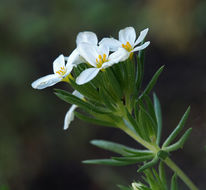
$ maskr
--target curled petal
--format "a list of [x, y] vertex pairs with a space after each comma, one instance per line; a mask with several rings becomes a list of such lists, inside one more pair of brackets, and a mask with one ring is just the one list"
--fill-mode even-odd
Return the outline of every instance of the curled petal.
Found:
[[101, 45], [103, 45], [109, 47], [110, 52], [111, 51], [115, 51], [118, 50], [119, 47], [121, 47], [121, 42], [113, 38], [104, 38], [98, 43]]
[[90, 43], [80, 43], [77, 48], [81, 56], [91, 65], [95, 67], [96, 67], [96, 58], [98, 58], [98, 46], [89, 44]]
[[97, 45], [98, 41], [97, 37], [95, 33], [88, 31], [84, 31], [86, 32], [80, 32], [77, 36], [76, 41], [77, 47], [80, 43], [84, 42], [89, 43], [95, 45]]
[[147, 34], [149, 30], [147, 27], [146, 29], [145, 29], [142, 31], [141, 31], [139, 36], [134, 45], [135, 46], [141, 42], [143, 41]]
[[150, 41], [146, 42], [143, 44], [139, 46], [138, 46], [131, 51], [134, 52], [139, 51], [145, 49], [148, 45], [149, 47], [150, 42], [148, 42]]
[[120, 42], [123, 42], [121, 43], [126, 44], [128, 41], [133, 47], [136, 37], [136, 33], [134, 28], [132, 27], [126, 27], [126, 28], [119, 31], [119, 38]]
[[77, 66], [79, 64], [86, 62], [80, 55], [78, 50], [77, 49], [77, 48], [74, 50], [73, 51], [67, 59], [67, 62], [66, 67], [70, 66], [71, 65]]
[[97, 50], [98, 54], [103, 56], [104, 53], [106, 56], [106, 60], [108, 58], [109, 52], [109, 47], [108, 46], [100, 45], [95, 47], [97, 47]]
[[64, 130], [68, 129], [71, 122], [72, 121], [74, 120], [74, 110], [79, 106], [73, 105], [71, 107], [67, 112], [65, 116], [64, 123], [64, 128], [63, 126]]
[[34, 89], [43, 89], [54, 85], [62, 80], [62, 78], [55, 74], [50, 74], [52, 75], [48, 75], [40, 78], [33, 82], [31, 85]]
[[94, 78], [95, 78], [98, 73], [100, 70], [99, 68], [90, 68], [88, 69], [87, 69], [80, 73], [80, 75], [76, 78], [76, 82], [79, 86], [80, 85], [84, 84], [90, 81]]
[[61, 70], [61, 67], [65, 67], [65, 60], [63, 55], [62, 54], [56, 58], [53, 63], [53, 69], [54, 73], [55, 73], [60, 70]]
[[128, 59], [130, 54], [131, 53], [127, 51], [123, 48], [119, 48], [116, 52], [112, 53], [109, 57], [109, 60], [113, 60], [114, 63], [116, 63], [124, 61]]

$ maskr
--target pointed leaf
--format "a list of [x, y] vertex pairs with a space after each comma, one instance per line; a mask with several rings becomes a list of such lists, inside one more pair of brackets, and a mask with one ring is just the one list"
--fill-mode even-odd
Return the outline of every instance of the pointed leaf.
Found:
[[55, 89], [56, 92], [55, 93], [59, 98], [71, 104], [74, 104], [78, 106], [86, 111], [90, 112], [103, 113], [109, 113], [109, 111], [102, 107], [96, 106], [93, 105], [85, 101], [84, 101], [77, 97], [71, 94], [66, 91], [58, 89]]
[[163, 66], [159, 68], [157, 72], [156, 72], [147, 86], [139, 98], [141, 98], [145, 95], [143, 94], [149, 94], [152, 89], [156, 83], [159, 76], [163, 70], [164, 66]]
[[175, 138], [182, 129], [188, 118], [190, 111], [190, 107], [188, 107], [188, 108], [182, 117], [176, 128], [174, 130], [165, 141], [163, 144], [163, 147], [165, 147], [169, 145]]
[[92, 140], [91, 143], [92, 144], [100, 148], [111, 151], [124, 156], [144, 156], [151, 155], [154, 154], [150, 151], [146, 150], [140, 150], [128, 147], [124, 145], [116, 143], [110, 141], [100, 140]]
[[159, 168], [159, 175], [165, 189], [166, 190], [168, 189], [167, 184], [167, 180], [165, 172], [164, 163], [163, 161], [160, 161]]
[[154, 157], [151, 161], [146, 163], [138, 169], [138, 172], [141, 172], [155, 165], [159, 160], [160, 159], [156, 156], [157, 157]]
[[162, 123], [162, 116], [160, 103], [155, 93], [153, 95], [154, 102], [154, 106], [156, 118], [157, 124], [157, 138], [156, 143], [159, 145], [161, 139]]
[[83, 163], [88, 164], [97, 164], [106, 165], [119, 166], [123, 166], [130, 165], [135, 163], [135, 161], [121, 161], [110, 159], [96, 159], [92, 160], [87, 160], [83, 161]]
[[172, 177], [171, 183], [171, 187], [170, 190], [178, 190], [177, 177], [177, 176], [175, 173]]
[[155, 155], [145, 155], [147, 156], [132, 157], [112, 157], [112, 159], [120, 161], [124, 161], [131, 162], [135, 163], [142, 162], [152, 159], [154, 156]]
[[192, 128], [189, 128], [179, 140], [175, 143], [165, 148], [165, 150], [169, 152], [174, 151], [180, 148], [183, 148], [184, 143], [185, 143], [189, 136], [192, 130]]
[[92, 123], [98, 125], [111, 127], [115, 127], [113, 123], [108, 122], [104, 120], [101, 120], [87, 116], [78, 112], [74, 112], [75, 116], [84, 121], [89, 122], [87, 123]]

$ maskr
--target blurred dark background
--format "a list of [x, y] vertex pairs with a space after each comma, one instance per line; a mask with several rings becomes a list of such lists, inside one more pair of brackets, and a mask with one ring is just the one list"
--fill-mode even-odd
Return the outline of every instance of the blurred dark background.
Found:
[[[127, 144], [133, 146], [134, 142], [117, 130], [87, 124], [77, 119], [72, 123], [68, 132], [62, 129], [64, 116], [70, 106], [57, 98], [53, 93], [53, 87], [38, 91], [31, 88], [30, 84], [39, 77], [52, 73], [52, 62], [60, 54], [69, 55], [76, 46], [75, 41], [76, 35], [81, 31], [94, 31], [100, 39], [105, 36], [112, 36], [117, 37], [119, 30], [127, 26], [134, 26], [138, 32], [147, 27], [151, 28], [147, 37], [152, 43], [147, 49], [144, 84], [151, 78], [153, 74], [161, 65], [165, 65], [165, 69], [158, 82], [155, 90], [161, 101], [164, 121], [163, 140], [168, 135], [178, 122], [188, 105], [191, 105], [192, 111], [186, 127], [192, 127], [193, 131], [183, 150], [175, 152], [172, 157], [178, 164], [196, 183], [200, 189], [204, 190], [206, 186], [206, 152], [203, 147], [206, 143], [206, 55], [206, 1], [190, 0], [173, 0], [169, 1], [161, 0], [126, 0], [44, 0], [0, 0], [0, 7], [0, 127], [0, 190], [12, 189], [19, 190], [35, 190], [56, 189], [60, 190], [77, 189], [101, 190], [106, 189], [117, 190], [116, 184], [128, 185], [134, 180], [138, 179], [136, 172], [137, 166], [121, 167], [89, 166], [81, 164], [81, 160], [108, 157], [110, 153], [98, 149], [88, 143], [93, 139], [105, 139]], [[59, 84], [54, 87], [69, 88], [64, 84]]]

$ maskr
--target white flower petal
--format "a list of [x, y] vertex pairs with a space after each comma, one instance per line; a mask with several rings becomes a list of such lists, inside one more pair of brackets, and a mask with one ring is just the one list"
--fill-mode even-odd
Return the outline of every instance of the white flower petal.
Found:
[[116, 63], [121, 62], [127, 60], [129, 58], [130, 52], [127, 51], [123, 48], [119, 48], [116, 52], [113, 53], [109, 56], [109, 60], [114, 60], [112, 61]]
[[96, 58], [98, 58], [98, 54], [99, 55], [97, 51], [97, 47], [96, 45], [92, 45], [88, 43], [80, 43], [77, 48], [81, 56], [90, 64], [95, 67], [96, 67]]
[[100, 70], [99, 68], [90, 68], [88, 69], [87, 69], [80, 73], [80, 75], [76, 78], [76, 82], [79, 86], [80, 85], [84, 84], [92, 80], [97, 75]]
[[149, 30], [147, 27], [146, 29], [145, 29], [142, 31], [141, 31], [139, 36], [134, 45], [135, 46], [141, 42], [143, 41], [147, 34]]
[[75, 92], [74, 90], [72, 94], [77, 97], [81, 99], [85, 98], [84, 97], [79, 91], [75, 90]]
[[150, 41], [146, 42], [143, 44], [139, 46], [138, 46], [131, 51], [134, 52], [139, 51], [145, 49], [148, 45], [149, 47], [150, 42], [148, 42]]
[[35, 89], [43, 89], [47, 87], [53, 86], [54, 85], [62, 80], [63, 79], [58, 76], [59, 75], [53, 74], [49, 74], [51, 75], [47, 75], [38, 79], [31, 84], [31, 86]]
[[108, 58], [109, 52], [109, 47], [107, 46], [101, 45], [99, 46], [95, 46], [97, 47], [97, 51], [99, 55], [103, 56], [103, 54], [106, 54], [106, 60]]
[[75, 66], [77, 66], [77, 65], [85, 62], [85, 61], [80, 55], [78, 50], [77, 49], [77, 48], [74, 50], [73, 51], [67, 59], [67, 62], [66, 67], [72, 64]]
[[64, 128], [63, 126], [64, 130], [68, 129], [71, 122], [72, 121], [74, 120], [74, 110], [79, 106], [73, 105], [71, 107], [67, 112], [65, 116], [64, 123]]
[[97, 45], [98, 41], [96, 34], [92, 32], [86, 31], [84, 32], [80, 32], [77, 36], [76, 41], [77, 47], [80, 43], [84, 42], [92, 44]]
[[126, 27], [126, 28], [119, 31], [119, 41], [123, 43], [124, 44], [126, 44], [128, 41], [132, 47], [133, 46], [136, 38], [136, 33], [134, 28], [132, 27]]
[[119, 41], [113, 38], [104, 38], [98, 43], [101, 45], [103, 45], [109, 47], [110, 52], [111, 51], [115, 51], [118, 50], [119, 47], [121, 47], [122, 43]]
[[104, 69], [109, 67], [113, 65], [114, 64], [116, 63], [112, 61], [114, 60], [103, 63], [101, 68], [99, 69]]
[[61, 67], [65, 67], [65, 60], [63, 55], [62, 54], [56, 58], [53, 63], [53, 69], [54, 73], [55, 73], [60, 70], [61, 70]]

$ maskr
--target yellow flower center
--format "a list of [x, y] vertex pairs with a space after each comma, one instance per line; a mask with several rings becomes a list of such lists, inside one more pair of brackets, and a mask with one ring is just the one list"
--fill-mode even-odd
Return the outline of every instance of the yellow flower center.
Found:
[[99, 68], [103, 65], [102, 64], [108, 61], [106, 58], [106, 54], [103, 54], [103, 56], [99, 55], [98, 58], [97, 60], [96, 58], [97, 68]]
[[128, 41], [126, 44], [122, 44], [122, 47], [128, 51], [129, 52], [131, 52], [133, 49], [130, 43]]
[[62, 76], [66, 74], [66, 69], [63, 65], [63, 67], [61, 67], [59, 71], [57, 71], [55, 72]]

